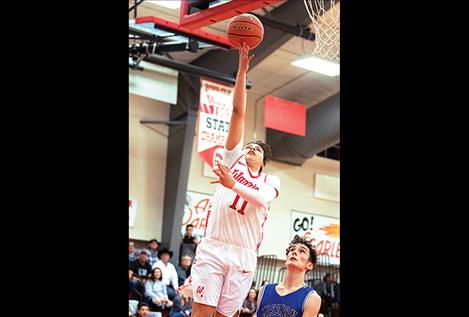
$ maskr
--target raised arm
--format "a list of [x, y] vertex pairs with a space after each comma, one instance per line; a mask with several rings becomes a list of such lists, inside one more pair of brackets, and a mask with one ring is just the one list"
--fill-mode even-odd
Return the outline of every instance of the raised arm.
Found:
[[225, 145], [228, 150], [232, 150], [241, 140], [243, 136], [246, 101], [246, 74], [249, 68], [249, 62], [255, 55], [249, 56], [249, 47], [243, 41], [243, 43], [239, 50], [239, 64], [233, 98], [233, 110], [230, 122], [228, 136]]

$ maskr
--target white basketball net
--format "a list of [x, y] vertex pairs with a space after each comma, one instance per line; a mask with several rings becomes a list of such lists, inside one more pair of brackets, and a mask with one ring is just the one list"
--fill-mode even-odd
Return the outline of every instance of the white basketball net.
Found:
[[315, 35], [315, 47], [313, 54], [333, 61], [340, 62], [340, 5], [335, 5], [339, 0], [303, 0], [308, 13], [312, 21]]

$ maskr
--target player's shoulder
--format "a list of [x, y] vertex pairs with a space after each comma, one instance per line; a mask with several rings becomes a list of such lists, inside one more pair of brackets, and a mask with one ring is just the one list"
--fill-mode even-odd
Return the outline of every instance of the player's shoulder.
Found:
[[310, 317], [316, 316], [319, 311], [321, 304], [321, 298], [317, 292], [311, 289], [311, 292], [307, 298], [307, 299], [304, 306], [304, 311], [303, 316], [306, 317]]
[[263, 296], [266, 290], [267, 290], [273, 286], [270, 285], [277, 285], [274, 283], [269, 283], [262, 286], [258, 289], [258, 305], [263, 300]]
[[308, 300], [317, 300], [321, 301], [321, 297], [320, 296], [314, 289], [310, 288], [311, 293], [308, 298]]
[[278, 176], [271, 174], [264, 173], [266, 180], [266, 181], [270, 180], [268, 181], [273, 181], [280, 182], [280, 178]]
[[275, 188], [279, 189], [281, 184], [280, 179], [278, 176], [270, 174], [265, 174], [264, 178], [264, 182], [271, 185]]

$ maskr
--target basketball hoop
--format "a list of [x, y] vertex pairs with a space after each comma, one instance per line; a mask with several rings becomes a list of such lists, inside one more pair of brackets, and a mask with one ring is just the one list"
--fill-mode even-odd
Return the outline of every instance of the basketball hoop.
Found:
[[303, 0], [309, 16], [311, 18], [315, 34], [315, 46], [313, 54], [331, 61], [339, 63], [340, 61], [340, 5], [336, 5], [339, 0]]

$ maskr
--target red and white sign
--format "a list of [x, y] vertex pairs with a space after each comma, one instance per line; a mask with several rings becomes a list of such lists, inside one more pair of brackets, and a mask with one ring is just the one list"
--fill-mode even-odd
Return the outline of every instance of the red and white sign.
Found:
[[269, 95], [264, 98], [264, 127], [273, 129], [297, 135], [302, 136], [306, 136], [306, 118], [307, 114], [305, 105], [300, 104]]
[[301, 236], [310, 237], [313, 243], [316, 247], [317, 253], [319, 255], [324, 254], [328, 255], [330, 264], [340, 264], [340, 219], [336, 218], [326, 217], [308, 213], [300, 212], [292, 210], [291, 219], [291, 240], [297, 234]]
[[137, 208], [137, 202], [135, 199], [129, 198], [129, 227], [134, 227], [136, 218]]
[[212, 167], [212, 159], [214, 151], [218, 148], [224, 146], [228, 134], [229, 124], [233, 107], [232, 103], [234, 88], [232, 87], [201, 79], [199, 110], [198, 146], [197, 150], [200, 158]]
[[212, 195], [210, 195], [187, 191], [186, 196], [186, 200], [184, 210], [184, 215], [182, 221], [181, 232], [183, 236], [185, 233], [185, 226], [191, 223], [194, 227], [193, 235], [199, 238], [204, 236], [205, 232], [206, 225], [208, 213], [209, 201]]

